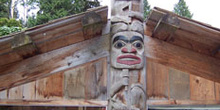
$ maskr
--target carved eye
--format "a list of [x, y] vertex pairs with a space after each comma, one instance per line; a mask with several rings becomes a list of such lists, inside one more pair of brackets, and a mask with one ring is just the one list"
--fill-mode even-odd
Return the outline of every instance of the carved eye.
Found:
[[133, 43], [133, 46], [137, 48], [138, 49], [142, 49], [143, 45], [140, 41], [136, 41], [138, 42]]
[[115, 43], [114, 46], [114, 47], [119, 49], [125, 46], [125, 43], [121, 41], [119, 41]]

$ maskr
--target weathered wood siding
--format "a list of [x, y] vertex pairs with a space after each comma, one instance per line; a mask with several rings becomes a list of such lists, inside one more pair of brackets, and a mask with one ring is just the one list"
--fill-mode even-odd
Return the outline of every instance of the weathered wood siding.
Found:
[[148, 60], [147, 67], [147, 84], [148, 104], [151, 105], [197, 105], [216, 104], [220, 104], [219, 93], [220, 95], [220, 84], [213, 81], [208, 80], [185, 72], [180, 71], [170, 67], [165, 66], [161, 64], [157, 63], [154, 62], [149, 59], [146, 60]]
[[0, 110], [108, 110], [104, 107], [44, 107], [30, 106], [23, 106], [25, 107], [17, 106], [2, 106], [1, 105]]
[[[74, 106], [74, 103], [75, 103], [75, 107], [77, 105], [85, 105], [102, 106], [102, 103], [90, 102], [88, 101], [90, 100], [105, 101], [107, 100], [107, 57], [104, 58], [101, 58], [97, 60], [77, 66], [78, 67], [71, 68], [66, 71], [57, 73], [44, 78], [39, 79], [35, 81], [8, 89], [0, 92], [0, 103], [3, 104], [12, 104], [19, 105], [19, 103], [16, 104], [16, 102], [12, 103], [14, 99], [26, 101], [30, 101], [30, 103], [29, 104], [25, 102], [20, 103], [21, 105], [24, 104], [31, 105], [31, 100], [34, 101], [41, 103], [48, 103], [50, 106], [50, 101], [55, 100], [53, 101], [60, 101], [58, 103], [62, 104], [62, 100], [64, 104]], [[73, 102], [63, 101], [65, 100], [79, 100], [79, 102], [75, 101], [77, 102], [71, 101]], [[56, 102], [54, 104], [56, 105]], [[11, 101], [6, 101], [9, 100]]]
[[[55, 74], [26, 84], [5, 90], [0, 92], [0, 104], [11, 104], [9, 101], [13, 102], [12, 104], [19, 105], [25, 104], [29, 105], [51, 105], [55, 104], [62, 105], [68, 105], [68, 103], [78, 105], [87, 105], [104, 106], [106, 105], [105, 101], [107, 101], [107, 85], [108, 63], [107, 58], [102, 58], [73, 68], [66, 71]], [[192, 104], [196, 105], [207, 104], [219, 104], [220, 100], [220, 84], [194, 75], [171, 68], [155, 62], [147, 58], [146, 73], [147, 71], [147, 87], [148, 105], [173, 105], [180, 104], [185, 105]], [[14, 102], [14, 99], [26, 100], [28, 102]], [[95, 100], [98, 102], [90, 103], [85, 101], [88, 100]], [[40, 101], [34, 103], [30, 101]], [[79, 102], [75, 101], [79, 99]], [[44, 100], [50, 101], [48, 102]], [[59, 102], [52, 102], [57, 101]]]

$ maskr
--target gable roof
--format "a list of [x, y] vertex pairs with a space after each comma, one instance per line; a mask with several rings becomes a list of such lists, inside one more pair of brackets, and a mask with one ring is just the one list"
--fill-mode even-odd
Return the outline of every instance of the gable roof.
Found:
[[199, 22], [192, 19], [187, 19], [189, 18], [182, 17], [172, 12], [156, 7], [155, 7], [149, 17], [146, 23], [147, 27], [146, 32], [147, 35], [169, 43], [175, 45], [192, 50], [193, 51], [220, 59], [220, 29], [210, 26], [210, 25]]
[[188, 73], [208, 79], [213, 81], [220, 82], [220, 68], [219, 70], [220, 64], [220, 29], [215, 28], [211, 26], [194, 20], [183, 17], [177, 15], [172, 12], [155, 7], [152, 11], [147, 20], [146, 25], [145, 34], [150, 37], [147, 37], [147, 42], [145, 46], [145, 50], [147, 58], [168, 66], [175, 68]]
[[[88, 11], [78, 14], [66, 17], [51, 21], [48, 23], [31, 28], [28, 29], [22, 32], [17, 33], [6, 36], [1, 37], [0, 40], [0, 66], [7, 65], [26, 59], [33, 56], [47, 52], [79, 42], [101, 35], [102, 27], [107, 21], [107, 14], [108, 10], [107, 6], [101, 6], [101, 7], [89, 9]], [[89, 19], [95, 19], [100, 16], [101, 22], [100, 20], [98, 21], [94, 20], [91, 24], [93, 26], [87, 26], [90, 24], [82, 24], [84, 17], [84, 20]], [[94, 15], [95, 18], [85, 18], [86, 14]], [[90, 32], [88, 31], [93, 30]], [[99, 26], [98, 28], [96, 27]]]

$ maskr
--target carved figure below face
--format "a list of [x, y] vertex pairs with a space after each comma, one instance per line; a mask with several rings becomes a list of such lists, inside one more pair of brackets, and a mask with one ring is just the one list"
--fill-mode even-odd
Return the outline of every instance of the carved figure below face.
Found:
[[143, 35], [137, 32], [131, 31], [122, 31], [124, 32], [119, 32], [115, 34], [112, 38], [111, 58], [111, 63], [114, 68], [118, 68], [123, 69], [127, 68], [128, 69], [139, 69], [143, 67], [143, 56], [144, 50]]

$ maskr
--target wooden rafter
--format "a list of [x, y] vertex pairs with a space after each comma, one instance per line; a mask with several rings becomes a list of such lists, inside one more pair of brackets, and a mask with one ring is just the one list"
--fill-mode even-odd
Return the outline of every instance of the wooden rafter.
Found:
[[220, 58], [218, 49], [220, 45], [220, 29], [215, 28], [210, 26], [211, 25], [204, 24], [197, 21], [182, 17], [177, 15], [173, 13], [156, 7], [157, 8], [154, 8], [147, 21], [146, 25], [146, 29], [145, 31], [146, 35], [162, 40], [174, 45], [189, 49], [196, 52], [214, 57], [219, 59]]
[[185, 72], [199, 76], [213, 81], [220, 82], [220, 68], [219, 70], [220, 64], [220, 60], [216, 58], [206, 55], [195, 52], [191, 50], [174, 45], [148, 36], [146, 36], [145, 39], [145, 53], [147, 58], [154, 61], [155, 62], [178, 69]]
[[43, 77], [66, 70], [85, 63], [93, 61], [100, 58], [107, 57], [109, 54], [108, 49], [109, 51], [109, 39], [108, 35], [104, 36], [98, 37], [89, 40], [75, 44], [62, 48], [46, 53], [35, 56], [12, 65], [1, 66], [0, 69], [0, 79], [1, 81], [0, 90], [6, 89], [15, 86], [23, 84], [37, 79], [38, 78]]

